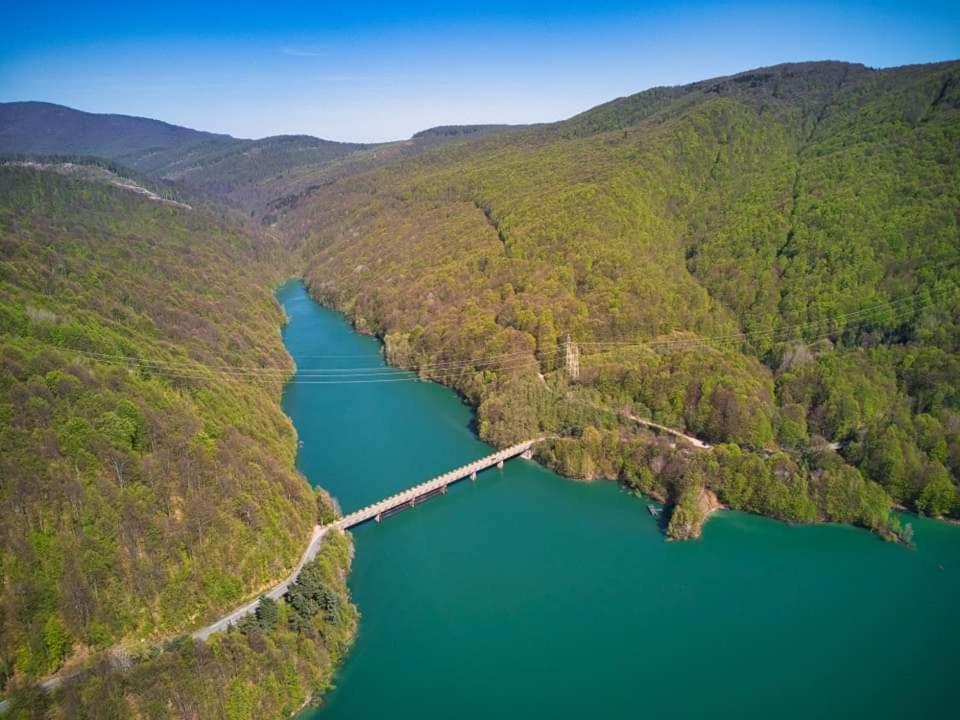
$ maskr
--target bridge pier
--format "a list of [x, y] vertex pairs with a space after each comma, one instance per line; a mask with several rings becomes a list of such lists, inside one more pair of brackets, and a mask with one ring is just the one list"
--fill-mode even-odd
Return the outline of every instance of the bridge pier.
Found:
[[378, 524], [379, 523], [382, 521], [382, 513], [377, 513], [375, 516], [375, 520]]
[[472, 471], [470, 475], [470, 479], [471, 481], [475, 481], [477, 478], [477, 473], [476, 471]]
[[442, 487], [441, 493], [445, 495], [446, 494], [447, 494], [448, 489], [448, 485], [446, 484], [445, 483]]
[[522, 458], [528, 460], [532, 460], [533, 456], [532, 448], [530, 448], [523, 452], [521, 455]]
[[504, 461], [505, 460], [501, 459], [497, 461], [496, 467], [500, 470], [502, 470], [504, 466]]

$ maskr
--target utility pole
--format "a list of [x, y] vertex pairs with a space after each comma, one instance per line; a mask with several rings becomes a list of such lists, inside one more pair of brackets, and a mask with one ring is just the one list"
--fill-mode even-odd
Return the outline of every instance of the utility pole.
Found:
[[577, 380], [579, 377], [580, 368], [579, 359], [579, 347], [573, 342], [568, 332], [564, 341], [565, 355], [564, 363], [569, 380]]

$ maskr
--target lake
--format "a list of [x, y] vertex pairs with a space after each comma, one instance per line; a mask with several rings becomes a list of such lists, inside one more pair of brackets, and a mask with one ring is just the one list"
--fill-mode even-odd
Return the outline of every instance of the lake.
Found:
[[[582, 483], [567, 480], [529, 461], [515, 459], [412, 509], [353, 530], [356, 553], [349, 585], [362, 616], [357, 640], [322, 708], [302, 713], [301, 720], [412, 718], [679, 718], [944, 717], [960, 705], [958, 650], [960, 642], [960, 527], [912, 517], [917, 550], [889, 544], [861, 529], [829, 525], [795, 527], [742, 513], [722, 511], [710, 519], [699, 542], [668, 543], [642, 501], [611, 482]], [[346, 512], [492, 452], [472, 431], [472, 412], [453, 392], [434, 384], [406, 381], [385, 366], [378, 341], [357, 334], [341, 316], [314, 303], [300, 282], [290, 282], [277, 293], [290, 319], [282, 334], [299, 372], [283, 396], [302, 443], [297, 463], [310, 482], [328, 488]]]

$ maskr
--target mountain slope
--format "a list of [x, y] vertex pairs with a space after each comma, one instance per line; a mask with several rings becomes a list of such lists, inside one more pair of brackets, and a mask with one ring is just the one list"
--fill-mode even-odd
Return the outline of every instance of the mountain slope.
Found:
[[[279, 227], [304, 246], [312, 292], [347, 312], [361, 328], [383, 335], [395, 362], [414, 365], [476, 358], [474, 366], [436, 378], [460, 388], [478, 408], [481, 434], [499, 444], [544, 431], [566, 434], [544, 458], [572, 476], [612, 476], [669, 499], [690, 498], [706, 486], [730, 505], [794, 520], [842, 519], [893, 532], [883, 507], [893, 499], [934, 515], [956, 512], [960, 467], [960, 271], [957, 266], [960, 243], [960, 66], [956, 63], [877, 70], [833, 62], [784, 65], [616, 100], [567, 121], [451, 147], [341, 180], [293, 203]], [[613, 411], [650, 418], [726, 446], [694, 461], [649, 439]], [[580, 377], [569, 386], [562, 376], [566, 333], [580, 346]], [[827, 440], [843, 447], [842, 456], [826, 447]], [[508, 353], [509, 362], [480, 359]]]
[[146, 172], [179, 182], [248, 209], [260, 207], [275, 196], [274, 185], [286, 186], [291, 177], [319, 174], [338, 161], [372, 147], [364, 144], [331, 142], [308, 136], [276, 136], [257, 140], [234, 141], [228, 145], [207, 144], [191, 148], [186, 151], [172, 151], [144, 157], [137, 161], [136, 166]]
[[[282, 577], [298, 561], [317, 518], [315, 494], [294, 469], [295, 434], [278, 403], [283, 368], [291, 367], [277, 333], [283, 316], [272, 296], [272, 283], [287, 274], [286, 258], [274, 242], [223, 224], [205, 213], [155, 201], [123, 189], [28, 168], [0, 166], [0, 474], [0, 569], [0, 682], [10, 688], [112, 648], [135, 657], [174, 635], [194, 628]], [[315, 666], [284, 702], [298, 704], [329, 676], [326, 660]], [[327, 653], [317, 639], [281, 634], [274, 641], [301, 647], [315, 660]], [[231, 366], [277, 369], [275, 381], [266, 383], [230, 371]], [[139, 678], [140, 688], [167, 704], [170, 693]], [[291, 677], [300, 661], [295, 654], [277, 667]], [[333, 634], [352, 621], [345, 605]], [[213, 676], [194, 689], [207, 692], [219, 684]], [[179, 662], [167, 658], [159, 662], [171, 673]]]
[[208, 143], [228, 145], [236, 141], [230, 136], [198, 131], [150, 119], [114, 114], [96, 114], [79, 111], [63, 106], [40, 102], [0, 103], [0, 152], [14, 153], [91, 155], [121, 161], [135, 167], [135, 159], [157, 152], [177, 150]]

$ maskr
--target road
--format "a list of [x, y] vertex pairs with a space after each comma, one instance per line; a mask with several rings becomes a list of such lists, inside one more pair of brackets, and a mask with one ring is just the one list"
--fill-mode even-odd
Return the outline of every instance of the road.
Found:
[[[280, 599], [295, 580], [304, 566], [317, 556], [322, 540], [331, 526], [322, 526], [316, 525], [313, 530], [310, 541], [298, 564], [286, 578], [264, 594], [274, 600]], [[192, 633], [191, 637], [198, 640], [207, 640], [211, 635], [225, 630], [245, 616], [254, 612], [259, 602], [259, 596], [257, 598], [237, 608], [215, 621]], [[55, 690], [65, 681], [85, 672], [85, 668], [68, 673], [55, 675], [40, 683], [40, 687], [47, 691]], [[0, 715], [5, 714], [10, 708], [10, 700], [0, 700]]]
[[[314, 559], [318, 551], [323, 538], [330, 527], [317, 525], [314, 529], [309, 543], [300, 561], [291, 573], [283, 580], [263, 595], [277, 601], [286, 593], [288, 588], [296, 579], [305, 564]], [[245, 616], [254, 612], [259, 602], [259, 597], [239, 607], [212, 623], [192, 633], [191, 637], [198, 640], [206, 640], [213, 634], [223, 631]]]
[[711, 445], [695, 437], [656, 422], [627, 413], [614, 410], [593, 403], [572, 398], [568, 394], [564, 395], [550, 387], [542, 373], [537, 373], [543, 386], [550, 392], [570, 402], [624, 418], [682, 439], [686, 441], [694, 447], [703, 450], [712, 450]]
[[711, 445], [693, 436], [685, 434], [679, 431], [646, 419], [629, 414], [621, 413], [617, 413], [622, 416], [645, 426], [657, 429], [684, 440], [699, 449], [708, 450], [712, 449]]

